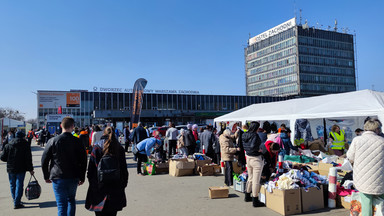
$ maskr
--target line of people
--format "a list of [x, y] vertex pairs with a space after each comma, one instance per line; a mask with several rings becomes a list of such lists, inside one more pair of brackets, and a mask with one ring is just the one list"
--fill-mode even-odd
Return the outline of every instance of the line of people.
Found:
[[[41, 160], [43, 175], [45, 182], [52, 184], [53, 189], [57, 205], [59, 216], [75, 216], [76, 204], [75, 200], [77, 187], [82, 185], [87, 177], [89, 184], [86, 198], [85, 207], [89, 210], [95, 212], [96, 216], [109, 215], [115, 215], [126, 206], [126, 200], [125, 189], [128, 183], [128, 172], [124, 149], [119, 142], [112, 127], [106, 127], [103, 132], [97, 131], [102, 134], [99, 142], [95, 142], [87, 165], [87, 158], [86, 147], [82, 144], [81, 139], [73, 135], [74, 127], [75, 122], [73, 118], [67, 117], [61, 121], [62, 134], [50, 139], [45, 148]], [[34, 175], [32, 160], [31, 148], [25, 138], [25, 134], [21, 131], [18, 131], [15, 136], [5, 148], [1, 155], [0, 159], [7, 163], [7, 170], [10, 183], [10, 189], [14, 204], [14, 209], [24, 208], [24, 204], [20, 201], [23, 194], [23, 182], [27, 171]]]

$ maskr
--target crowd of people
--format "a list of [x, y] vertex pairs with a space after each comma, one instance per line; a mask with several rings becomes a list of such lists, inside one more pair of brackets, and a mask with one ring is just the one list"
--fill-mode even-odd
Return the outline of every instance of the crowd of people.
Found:
[[[279, 128], [274, 124], [265, 121], [262, 125], [255, 121], [245, 125], [235, 124], [231, 129], [225, 124], [221, 124], [219, 128], [214, 128], [210, 125], [200, 128], [195, 124], [188, 124], [185, 129], [177, 130], [172, 122], [163, 136], [158, 130], [151, 133], [141, 122], [133, 129], [126, 127], [121, 131], [113, 127], [96, 125], [91, 128], [76, 128], [73, 118], [65, 117], [61, 123], [62, 134], [47, 139], [41, 161], [45, 183], [52, 183], [58, 209], [58, 215], [74, 215], [76, 206], [75, 199], [77, 187], [83, 184], [86, 176], [89, 182], [85, 207], [97, 215], [115, 215], [126, 206], [126, 200], [125, 189], [128, 183], [128, 174], [126, 163], [125, 152], [133, 152], [134, 158], [137, 163], [137, 174], [142, 177], [142, 163], [147, 162], [149, 158], [156, 158], [162, 161], [170, 159], [177, 154], [187, 156], [197, 153], [202, 153], [211, 158], [216, 164], [225, 163], [224, 183], [228, 186], [233, 186], [233, 161], [237, 161], [239, 167], [248, 172], [245, 196], [244, 200], [248, 202], [252, 201], [254, 207], [265, 206], [259, 201], [258, 196], [261, 184], [269, 180], [272, 174], [276, 172], [277, 163], [279, 154], [286, 155], [298, 151], [299, 147], [292, 144], [290, 137], [291, 130], [283, 123]], [[356, 188], [360, 191], [363, 202], [363, 211], [369, 212], [366, 207], [372, 202], [373, 196], [379, 196], [383, 198], [384, 190], [383, 182], [384, 178], [383, 172], [373, 172], [369, 165], [373, 157], [378, 171], [384, 167], [384, 140], [380, 121], [373, 119], [367, 119], [363, 130], [355, 129], [356, 136], [349, 147], [344, 132], [338, 125], [334, 125], [329, 135], [328, 147], [337, 155], [342, 155], [348, 150], [347, 157], [354, 165], [354, 176]], [[11, 191], [15, 209], [24, 207], [21, 201], [23, 189], [23, 182], [27, 171], [34, 175], [31, 152], [31, 141], [36, 135], [32, 129], [27, 135], [20, 131], [15, 132], [11, 131], [4, 136], [7, 140], [4, 145], [1, 160], [6, 161]], [[369, 178], [362, 174], [371, 172], [375, 178]], [[279, 135], [280, 143], [272, 138], [275, 134]], [[87, 154], [91, 155], [87, 161]]]

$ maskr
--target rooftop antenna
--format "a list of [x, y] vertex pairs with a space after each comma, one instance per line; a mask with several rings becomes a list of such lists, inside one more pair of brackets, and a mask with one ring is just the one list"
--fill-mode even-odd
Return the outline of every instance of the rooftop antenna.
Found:
[[300, 21], [299, 25], [302, 25], [302, 9], [300, 9]]
[[319, 22], [316, 22], [316, 27], [318, 30], [319, 26]]
[[335, 18], [335, 24], [334, 31], [338, 32], [337, 31], [337, 28], [338, 30], [337, 25], [337, 20]]
[[296, 4], [296, 0], [294, 0], [294, 17], [297, 18]]
[[306, 18], [305, 23], [302, 28], [304, 29], [308, 29], [309, 28], [308, 23]]

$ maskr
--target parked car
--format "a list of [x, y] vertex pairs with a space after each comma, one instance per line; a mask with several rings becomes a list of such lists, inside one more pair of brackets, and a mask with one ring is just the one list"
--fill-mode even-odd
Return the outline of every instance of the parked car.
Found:
[[184, 130], [188, 128], [187, 127], [186, 125], [179, 125], [175, 127], [177, 128], [175, 129], [179, 130], [184, 129]]

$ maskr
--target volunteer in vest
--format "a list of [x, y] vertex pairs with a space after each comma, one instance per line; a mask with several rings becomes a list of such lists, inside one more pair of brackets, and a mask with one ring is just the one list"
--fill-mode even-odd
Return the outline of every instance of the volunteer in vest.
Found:
[[344, 150], [347, 142], [345, 138], [345, 131], [340, 129], [341, 128], [337, 125], [333, 125], [331, 131], [329, 135], [329, 144], [331, 145], [327, 146], [332, 149], [334, 151], [335, 155], [340, 156], [344, 154]]
[[27, 136], [27, 140], [30, 147], [31, 146], [32, 140], [35, 136], [35, 134], [33, 130], [34, 129], [30, 129]]
[[[127, 165], [125, 157], [125, 150], [119, 143], [112, 128], [108, 126], [104, 131], [104, 133], [100, 141], [96, 143], [92, 151], [88, 166], [88, 171], [87, 176], [89, 183], [86, 199], [85, 208], [91, 211], [94, 211], [96, 216], [112, 216], [117, 215], [117, 212], [122, 210], [127, 204], [125, 189], [127, 187], [128, 179], [128, 174]], [[114, 167], [111, 165], [111, 169], [120, 169], [120, 179], [114, 184], [110, 184], [100, 183], [98, 180], [98, 166], [103, 156], [104, 155], [115, 157], [120, 167]]]

